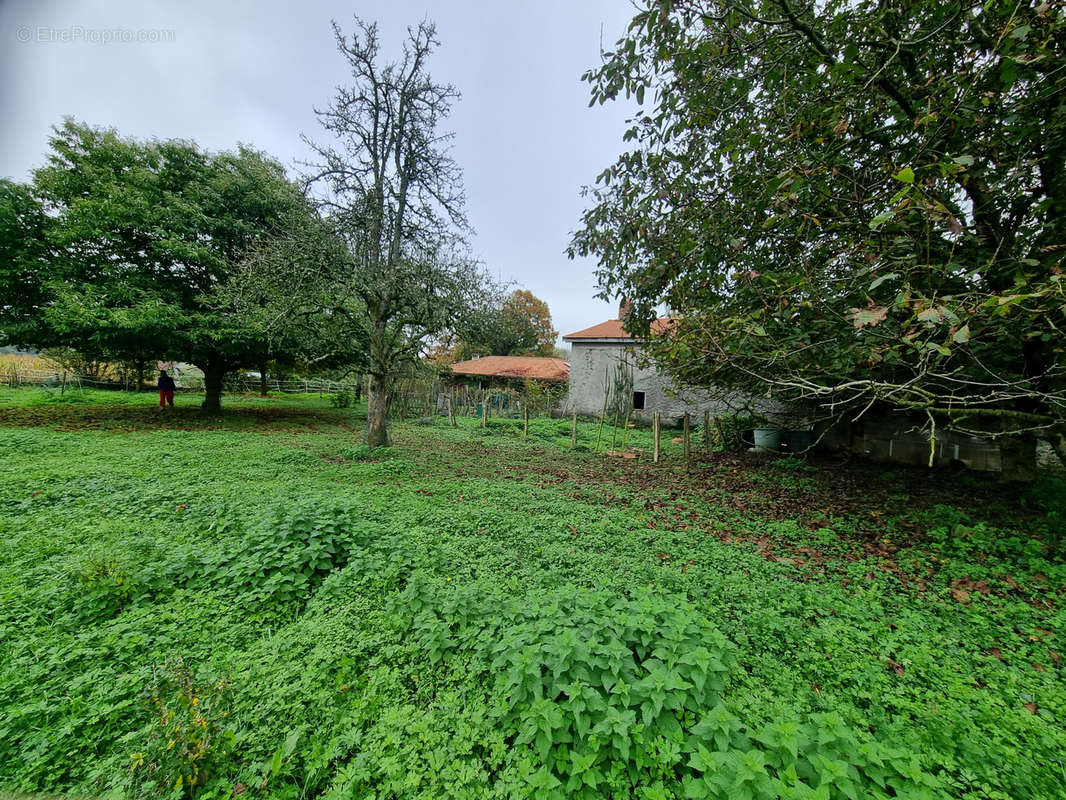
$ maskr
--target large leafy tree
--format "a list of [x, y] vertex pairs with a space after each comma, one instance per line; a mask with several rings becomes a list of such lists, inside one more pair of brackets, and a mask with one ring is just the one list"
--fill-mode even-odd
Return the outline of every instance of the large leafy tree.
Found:
[[36, 337], [41, 321], [35, 312], [42, 302], [42, 287], [40, 277], [47, 254], [47, 232], [49, 220], [41, 204], [33, 194], [31, 187], [3, 179], [0, 183], [0, 289], [0, 343], [28, 341]]
[[532, 328], [535, 334], [534, 344], [525, 351], [541, 356], [551, 356], [554, 352], [558, 332], [553, 326], [549, 307], [545, 301], [537, 297], [529, 290], [517, 289], [502, 304], [503, 315], [517, 323]]
[[227, 309], [261, 331], [271, 352], [287, 352], [291, 366], [311, 369], [342, 369], [348, 374], [363, 374], [367, 368], [368, 340], [366, 308], [347, 280], [352, 268], [351, 254], [328, 220], [324, 219], [313, 209], [302, 208], [282, 223], [278, 233], [258, 239], [245, 253], [233, 276], [217, 293], [219, 307]]
[[652, 346], [655, 354], [683, 384], [723, 386], [800, 402], [831, 415], [855, 415], [876, 406], [920, 412], [933, 423], [965, 430], [1062, 430], [1066, 412], [1063, 352], [1064, 297], [1060, 264], [1066, 250], [1066, 51], [1066, 22], [1061, 4], [1042, 2], [802, 2], [798, 0], [656, 0], [639, 9], [626, 35], [587, 78], [599, 103], [628, 93], [644, 105], [624, 136], [634, 147], [601, 175], [571, 252], [597, 256], [602, 291], [634, 300], [628, 325], [645, 334], [659, 304], [667, 304], [678, 321]]
[[38, 347], [69, 346], [94, 355], [134, 361], [158, 358], [187, 360], [204, 370], [206, 388], [205, 411], [218, 412], [224, 374], [240, 366], [255, 366], [279, 353], [270, 349], [257, 320], [220, 306], [216, 292], [230, 280], [247, 252], [262, 238], [274, 236], [295, 216], [313, 213], [296, 185], [287, 180], [282, 166], [265, 155], [243, 147], [236, 152], [209, 153], [188, 142], [178, 140], [141, 142], [69, 120], [55, 130], [48, 164], [34, 173], [33, 193], [43, 206], [43, 218], [24, 214], [23, 238], [39, 249], [18, 261], [22, 265], [4, 276], [5, 295], [24, 286], [22, 298], [5, 309], [4, 328], [14, 343]]
[[467, 359], [477, 355], [532, 355], [549, 356], [553, 354], [558, 331], [553, 328], [548, 304], [527, 290], [518, 289], [501, 297], [502, 292], [487, 288], [485, 295], [487, 302], [467, 317], [457, 334], [459, 341], [456, 351], [458, 359]]
[[368, 444], [373, 447], [389, 444], [387, 407], [394, 380], [417, 360], [430, 340], [451, 328], [466, 311], [483, 278], [460, 250], [466, 226], [460, 170], [449, 153], [450, 136], [439, 129], [458, 93], [453, 86], [433, 81], [426, 64], [437, 43], [434, 26], [426, 21], [409, 30], [399, 61], [383, 60], [376, 25], [357, 20], [357, 31], [349, 37], [334, 23], [337, 46], [352, 72], [352, 85], [340, 88], [330, 107], [317, 112], [330, 140], [310, 143], [318, 156], [308, 180], [320, 194], [322, 214], [347, 249], [348, 259], [335, 263], [322, 274], [328, 286], [357, 303], [365, 315], [353, 335], [364, 335], [367, 344], [368, 400]]

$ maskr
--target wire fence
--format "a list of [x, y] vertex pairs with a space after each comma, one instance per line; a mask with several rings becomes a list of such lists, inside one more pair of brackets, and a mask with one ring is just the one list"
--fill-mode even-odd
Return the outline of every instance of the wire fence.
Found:
[[90, 386], [95, 385], [112, 387], [121, 385], [111, 381], [100, 381], [68, 371], [56, 370], [44, 370], [28, 368], [17, 365], [9, 365], [3, 368], [0, 379], [6, 385], [13, 388], [32, 386], [57, 387], [68, 387], [79, 388], [84, 385]]
[[[298, 393], [337, 394], [343, 392], [355, 392], [358, 386], [358, 381], [339, 381], [324, 379], [268, 379], [264, 382], [261, 378], [253, 376], [230, 376], [224, 380], [225, 391], [237, 393], [257, 393], [264, 390], [285, 393]], [[200, 380], [196, 388], [201, 391], [204, 385]]]
[[[389, 413], [397, 418], [443, 415], [450, 417], [558, 417], [562, 411], [562, 394], [556, 386], [500, 386], [483, 388], [437, 381], [412, 381], [400, 381], [390, 394]], [[315, 394], [332, 397], [331, 401], [345, 407], [357, 402], [363, 393], [359, 379], [335, 380], [320, 378], [269, 378], [265, 381], [256, 374], [233, 374], [225, 377], [223, 391], [232, 394], [260, 394], [264, 391], [287, 394]], [[35, 386], [58, 389], [62, 391], [86, 388], [96, 388], [117, 391], [135, 391], [135, 379], [120, 380], [82, 374], [71, 370], [32, 368], [16, 364], [0, 366], [0, 383], [14, 388]], [[201, 392], [205, 388], [199, 371], [175, 375], [178, 392]], [[149, 391], [155, 387], [148, 385], [142, 388]]]
[[[0, 369], [0, 382], [13, 388], [34, 386], [65, 389], [70, 388], [100, 388], [114, 390], [133, 390], [133, 384], [114, 380], [103, 380], [71, 371], [34, 369], [15, 365], [9, 365]], [[320, 379], [269, 379], [264, 383], [258, 376], [229, 376], [224, 382], [224, 391], [234, 393], [257, 393], [265, 390], [281, 393], [303, 393], [334, 394], [357, 391], [357, 382]], [[177, 390], [198, 392], [204, 389], [203, 379], [197, 375], [183, 375], [177, 379]]]

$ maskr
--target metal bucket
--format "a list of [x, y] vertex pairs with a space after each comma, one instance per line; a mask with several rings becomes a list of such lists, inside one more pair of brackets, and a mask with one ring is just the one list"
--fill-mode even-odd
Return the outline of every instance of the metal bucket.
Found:
[[781, 431], [777, 429], [765, 428], [756, 428], [753, 432], [754, 448], [756, 452], [778, 452], [780, 445], [780, 437]]

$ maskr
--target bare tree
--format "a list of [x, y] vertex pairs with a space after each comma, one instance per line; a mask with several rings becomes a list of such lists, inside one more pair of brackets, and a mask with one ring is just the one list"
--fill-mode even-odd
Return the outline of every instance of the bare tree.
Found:
[[457, 253], [467, 227], [460, 170], [448, 151], [451, 135], [437, 130], [459, 92], [451, 85], [435, 83], [427, 73], [426, 62], [437, 43], [434, 26], [426, 21], [409, 30], [400, 61], [381, 63], [377, 25], [356, 18], [357, 31], [348, 38], [334, 22], [336, 44], [352, 70], [353, 85], [339, 88], [330, 107], [315, 112], [333, 141], [325, 145], [304, 138], [318, 156], [307, 182], [319, 192], [323, 217], [330, 220], [352, 255], [342, 274], [331, 277], [365, 305], [370, 383], [368, 399], [368, 444], [372, 447], [388, 445], [387, 415], [391, 378], [401, 366], [417, 358], [428, 338], [446, 328], [464, 308], [475, 270]]

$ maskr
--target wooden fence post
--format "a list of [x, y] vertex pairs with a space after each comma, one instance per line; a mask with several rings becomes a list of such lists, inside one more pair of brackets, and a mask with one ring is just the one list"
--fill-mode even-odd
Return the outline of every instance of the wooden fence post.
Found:
[[527, 438], [529, 431], [529, 412], [528, 403], [523, 405], [524, 417], [523, 438]]
[[704, 425], [703, 429], [704, 443], [704, 448], [707, 453], [710, 453], [712, 449], [712, 442], [710, 430], [710, 417], [711, 419], [710, 411], [705, 409], [704, 412]]
[[687, 465], [690, 459], [691, 453], [691, 447], [690, 426], [691, 422], [690, 418], [690, 414], [686, 412], [683, 417], [683, 428], [684, 450], [685, 460]]
[[488, 405], [487, 400], [487, 396], [485, 392], [483, 392], [481, 401], [482, 411], [482, 427], [483, 429], [487, 428]]
[[601, 414], [599, 422], [595, 452], [598, 454], [599, 452], [602, 430], [605, 418], [609, 397], [609, 390], [607, 390], [605, 394], [604, 405]]
[[577, 412], [576, 407], [572, 413], [571, 436], [571, 447], [573, 450], [576, 446], [577, 430]]
[[726, 440], [726, 434], [719, 418], [715, 415], [714, 422], [718, 437], [718, 439], [722, 446], [723, 450], [727, 450], [729, 446]]
[[449, 422], [452, 428], [457, 427], [457, 424], [454, 411], [454, 390], [448, 395], [448, 406]]
[[660, 412], [656, 410], [653, 415], [653, 463], [658, 463], [660, 456], [660, 441], [661, 427]]

